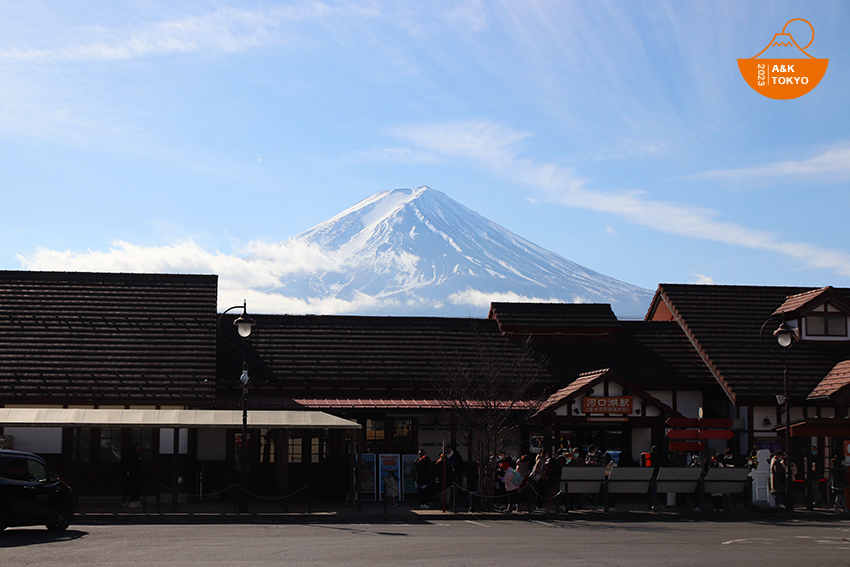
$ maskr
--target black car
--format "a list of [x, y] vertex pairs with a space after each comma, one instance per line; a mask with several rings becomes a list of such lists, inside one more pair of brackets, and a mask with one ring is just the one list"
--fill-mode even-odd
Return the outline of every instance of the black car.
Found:
[[71, 488], [50, 471], [45, 461], [40, 457], [33, 454], [8, 450], [0, 450], [0, 530], [13, 526], [45, 525], [50, 531], [64, 531], [70, 524], [73, 513], [73, 497]]

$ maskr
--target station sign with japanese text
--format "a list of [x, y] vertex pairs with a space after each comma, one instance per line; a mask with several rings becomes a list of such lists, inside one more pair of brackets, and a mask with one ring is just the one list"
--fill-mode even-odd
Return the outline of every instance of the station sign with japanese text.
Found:
[[612, 414], [631, 414], [633, 411], [633, 396], [618, 396], [614, 397], [583, 397], [583, 412], [587, 414], [595, 413]]

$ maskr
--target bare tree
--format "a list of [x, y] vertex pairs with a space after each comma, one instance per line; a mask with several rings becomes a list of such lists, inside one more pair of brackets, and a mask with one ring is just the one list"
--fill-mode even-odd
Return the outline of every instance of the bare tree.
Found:
[[496, 474], [494, 456], [497, 450], [515, 437], [520, 428], [545, 400], [552, 383], [543, 361], [536, 357], [529, 343], [517, 344], [508, 340], [489, 326], [489, 321], [471, 320], [472, 332], [462, 341], [440, 344], [440, 365], [436, 383], [437, 390], [444, 401], [449, 420], [470, 453], [469, 457], [478, 464], [478, 485], [483, 506], [493, 506]]

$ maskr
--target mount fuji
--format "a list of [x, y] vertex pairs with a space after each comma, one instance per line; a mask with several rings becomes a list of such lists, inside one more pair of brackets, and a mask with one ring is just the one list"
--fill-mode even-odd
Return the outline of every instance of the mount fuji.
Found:
[[[264, 292], [304, 299], [309, 304], [327, 303], [330, 298], [355, 309], [346, 312], [369, 315], [466, 316], [484, 317], [491, 301], [610, 303], [620, 317], [641, 317], [649, 305], [651, 292], [592, 271], [523, 239], [434, 189], [420, 187], [415, 189], [397, 189], [380, 192], [282, 244], [320, 254], [324, 260], [319, 269], [292, 271], [278, 280], [279, 285]], [[271, 264], [276, 259], [257, 250], [249, 260]]]

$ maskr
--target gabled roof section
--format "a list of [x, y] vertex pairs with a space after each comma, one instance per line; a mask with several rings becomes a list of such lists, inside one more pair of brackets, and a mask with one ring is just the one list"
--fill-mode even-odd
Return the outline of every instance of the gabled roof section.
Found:
[[[660, 284], [646, 319], [673, 320], [679, 325], [709, 370], [733, 402], [738, 405], [761, 403], [775, 404], [775, 395], [782, 392], [784, 366], [781, 357], [788, 363], [792, 399], [803, 400], [841, 360], [850, 359], [850, 347], [846, 343], [834, 344], [796, 343], [784, 351], [777, 345], [769, 330], [765, 330], [765, 339], [762, 343], [760, 331], [763, 325], [789, 297], [810, 292], [812, 288], [676, 284]], [[846, 301], [850, 294], [850, 289], [834, 288], [828, 293], [835, 293]]]
[[606, 339], [616, 334], [620, 327], [620, 323], [609, 304], [553, 303], [521, 303], [493, 302], [491, 306], [488, 318], [497, 322], [501, 332], [507, 335], [533, 336], [538, 340], [548, 337], [557, 338], [572, 338], [578, 340]]
[[579, 375], [573, 382], [551, 395], [541, 406], [531, 419], [537, 419], [553, 412], [573, 399], [585, 393], [589, 388], [606, 381], [619, 383], [624, 389], [631, 391], [635, 396], [644, 400], [670, 416], [678, 416], [682, 415], [645, 391], [624, 380], [615, 372], [608, 367]]
[[715, 380], [678, 324], [674, 322], [632, 321], [621, 321], [618, 334], [609, 341], [585, 342], [562, 342], [536, 341], [537, 337], [532, 336], [532, 344], [545, 358], [550, 371], [561, 383], [576, 376], [601, 368], [610, 368], [626, 380], [644, 389], [706, 389], [716, 385]]
[[214, 397], [214, 376], [217, 275], [183, 275], [1, 271], [0, 276], [0, 404], [49, 403], [53, 405], [82, 404], [174, 404], [179, 405], [212, 404]]
[[831, 286], [811, 290], [786, 297], [785, 302], [774, 311], [773, 315], [783, 315], [787, 318], [793, 318], [803, 316], [814, 308], [826, 303], [832, 303], [836, 308], [840, 309], [845, 313], [850, 314], [850, 300], [846, 297], [838, 292]]
[[812, 400], [825, 398], [830, 399], [840, 404], [844, 404], [850, 401], [850, 360], [845, 360], [838, 363], [813, 390], [807, 398]]

